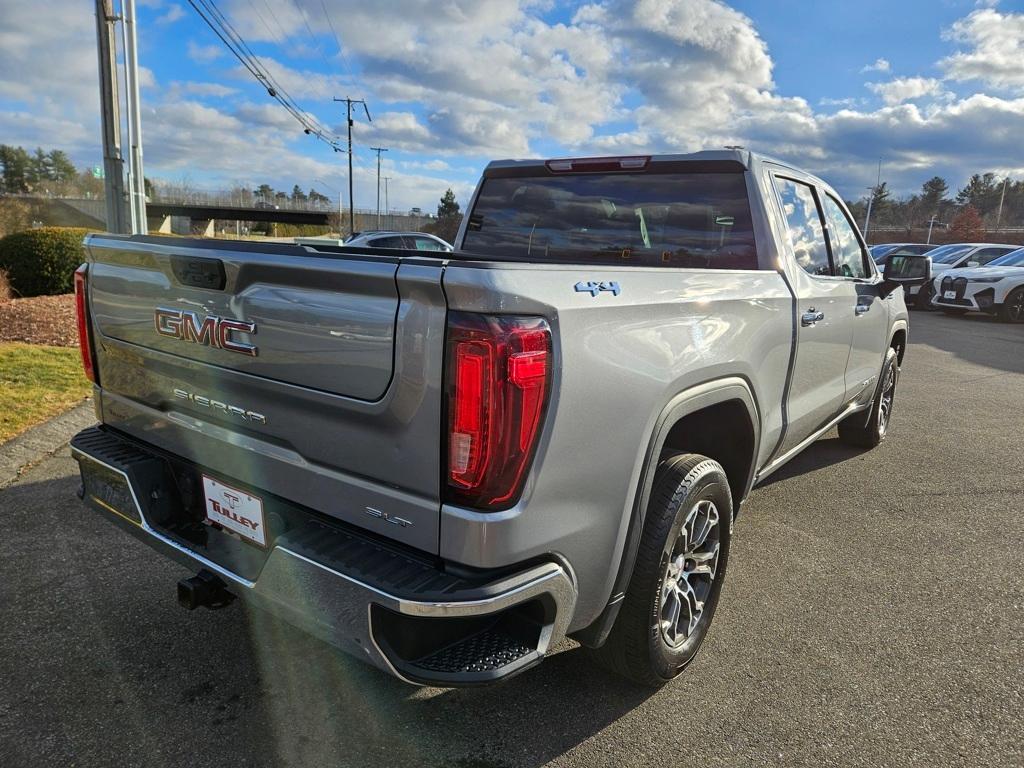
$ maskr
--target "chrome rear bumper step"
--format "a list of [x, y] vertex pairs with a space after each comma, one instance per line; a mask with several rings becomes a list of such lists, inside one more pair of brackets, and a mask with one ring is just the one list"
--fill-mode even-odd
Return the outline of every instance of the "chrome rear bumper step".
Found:
[[548, 649], [565, 635], [576, 600], [576, 589], [567, 571], [556, 561], [539, 562], [510, 573], [446, 572], [444, 565], [315, 517], [295, 513], [288, 528], [273, 532], [264, 560], [243, 576], [199, 546], [189, 544], [163, 525], [181, 504], [168, 458], [109, 429], [94, 426], [74, 437], [70, 448], [81, 469], [84, 502], [155, 549], [196, 571], [207, 570], [221, 579], [228, 591], [407, 681], [419, 684], [475, 685], [507, 677], [540, 662]]

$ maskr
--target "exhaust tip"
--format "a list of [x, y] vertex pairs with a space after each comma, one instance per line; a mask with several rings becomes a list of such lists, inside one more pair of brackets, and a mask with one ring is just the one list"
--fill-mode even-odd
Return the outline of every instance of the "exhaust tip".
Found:
[[195, 576], [180, 580], [177, 584], [177, 600], [180, 605], [190, 611], [202, 606], [214, 610], [225, 607], [236, 599], [234, 595], [227, 591], [225, 583], [216, 575], [206, 570], [202, 570]]

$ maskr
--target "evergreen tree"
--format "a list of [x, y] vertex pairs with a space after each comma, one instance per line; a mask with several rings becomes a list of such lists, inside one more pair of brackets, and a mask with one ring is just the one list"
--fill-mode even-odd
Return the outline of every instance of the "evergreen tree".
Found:
[[450, 243], [454, 243], [462, 218], [459, 205], [451, 188], [449, 188], [442, 197], [437, 208], [437, 219], [431, 228], [432, 233]]
[[942, 177], [934, 176], [922, 185], [921, 200], [925, 208], [934, 213], [945, 200], [948, 192], [948, 185]]
[[11, 194], [25, 193], [29, 191], [29, 167], [31, 159], [26, 151], [21, 147], [15, 147], [7, 145], [0, 145], [0, 166], [2, 166], [2, 191]]
[[50, 174], [50, 178], [55, 181], [63, 183], [71, 183], [77, 178], [77, 170], [66, 153], [61, 150], [54, 149], [49, 152], [47, 156], [48, 166]]
[[454, 196], [453, 190], [449, 187], [441, 199], [437, 209], [437, 218], [440, 220], [460, 216], [460, 207]]

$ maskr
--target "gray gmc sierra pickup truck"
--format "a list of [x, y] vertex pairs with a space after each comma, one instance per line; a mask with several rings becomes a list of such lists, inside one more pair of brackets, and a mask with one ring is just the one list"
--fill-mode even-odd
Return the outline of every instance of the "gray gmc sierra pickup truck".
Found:
[[566, 635], [585, 645], [603, 666], [654, 686], [674, 678], [693, 657], [706, 634], [723, 586], [735, 515], [751, 488], [835, 425], [844, 440], [869, 449], [885, 437], [909, 329], [901, 283], [922, 283], [931, 271], [927, 256], [894, 258], [879, 275], [842, 199], [823, 181], [784, 164], [737, 149], [683, 155], [494, 162], [483, 172], [452, 253], [91, 234], [76, 283], [82, 353], [100, 424], [73, 439], [85, 504], [197, 574], [177, 583], [178, 600], [189, 608], [248, 600], [409, 682], [450, 686], [486, 683], [529, 669]]

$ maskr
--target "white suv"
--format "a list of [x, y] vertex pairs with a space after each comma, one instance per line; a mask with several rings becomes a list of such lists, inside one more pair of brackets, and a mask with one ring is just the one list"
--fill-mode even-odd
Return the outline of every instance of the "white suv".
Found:
[[1024, 323], [1024, 248], [1019, 248], [981, 267], [947, 271], [933, 280], [933, 305], [953, 314], [974, 310], [995, 314], [1005, 322]]

